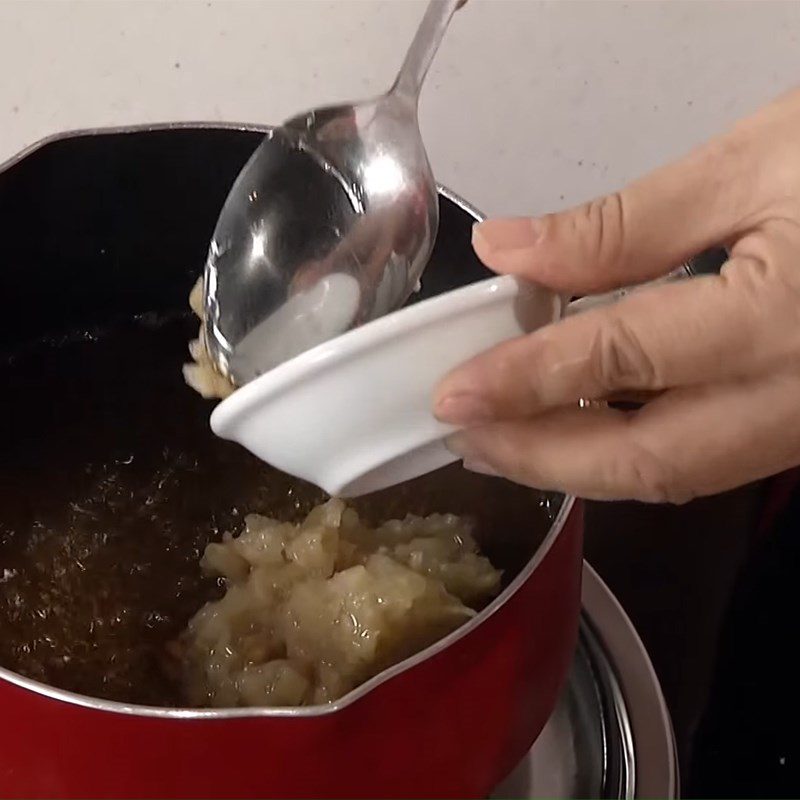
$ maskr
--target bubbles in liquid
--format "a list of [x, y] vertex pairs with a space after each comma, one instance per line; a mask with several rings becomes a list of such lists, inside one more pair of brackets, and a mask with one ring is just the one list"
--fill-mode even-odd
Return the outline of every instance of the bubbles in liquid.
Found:
[[[220, 594], [219, 582], [203, 578], [198, 563], [206, 544], [229, 530], [239, 531], [244, 513], [254, 512], [297, 522], [325, 497], [320, 491], [269, 468], [238, 446], [213, 437], [207, 421], [212, 407], [184, 385], [180, 368], [197, 323], [187, 317], [146, 315], [105, 330], [73, 333], [26, 348], [0, 367], [3, 385], [15, 388], [3, 397], [0, 431], [4, 445], [0, 479], [0, 664], [44, 682], [89, 695], [130, 702], [159, 705], [180, 704], [180, 691], [170, 672], [164, 649], [205, 601]], [[555, 511], [541, 494], [453, 468], [356, 502], [357, 510], [374, 523], [409, 513], [449, 512], [475, 515], [483, 551], [510, 576], [526, 562], [547, 530]]]

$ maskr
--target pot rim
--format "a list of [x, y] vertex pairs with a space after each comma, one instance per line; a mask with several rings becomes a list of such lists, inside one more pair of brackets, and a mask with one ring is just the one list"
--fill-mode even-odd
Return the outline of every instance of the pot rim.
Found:
[[[563, 501], [544, 539], [521, 571], [491, 603], [472, 619], [425, 649], [379, 673], [335, 701], [327, 704], [301, 707], [197, 709], [148, 706], [101, 699], [57, 688], [19, 674], [0, 666], [0, 679], [39, 695], [55, 700], [99, 711], [165, 719], [222, 719], [271, 717], [312, 718], [339, 712], [358, 701], [379, 686], [440, 653], [467, 635], [499, 611], [533, 574], [544, 559], [561, 533], [576, 501], [574, 496], [562, 495]], [[48, 145], [64, 140], [102, 135], [117, 135], [178, 130], [235, 130], [258, 133], [267, 133], [273, 126], [241, 123], [191, 122], [166, 122], [124, 126], [78, 129], [50, 135], [33, 143], [0, 164], [0, 174]], [[476, 208], [448, 188], [437, 183], [438, 193], [480, 222], [486, 217]]]

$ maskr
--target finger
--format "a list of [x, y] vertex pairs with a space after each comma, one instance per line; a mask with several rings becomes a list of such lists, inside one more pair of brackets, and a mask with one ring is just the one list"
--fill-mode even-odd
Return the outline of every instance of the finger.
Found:
[[514, 481], [545, 490], [555, 490], [597, 500], [630, 499], [651, 502], [685, 502], [692, 498], [721, 492], [787, 469], [800, 461], [800, 378], [795, 373], [750, 381], [672, 390], [639, 411], [628, 414], [610, 409], [560, 409], [529, 420], [495, 424], [455, 434], [450, 448], [476, 471], [503, 475]]
[[434, 412], [441, 421], [460, 426], [530, 415], [585, 399], [605, 398], [628, 390], [656, 392], [673, 387], [746, 377], [755, 372], [765, 372], [791, 359], [800, 349], [800, 286], [790, 285], [759, 258], [744, 256], [729, 261], [720, 276], [708, 276], [636, 292], [614, 305], [581, 313], [496, 347], [457, 368], [439, 385], [434, 400]]
[[742, 221], [759, 199], [753, 195], [760, 181], [748, 158], [749, 139], [738, 131], [707, 144], [676, 162], [655, 171], [618, 192], [569, 210], [537, 219], [498, 219], [485, 221], [473, 228], [473, 246], [481, 261], [497, 272], [515, 274], [561, 292], [592, 293], [648, 280], [665, 273], [700, 252], [727, 239], [741, 230]]

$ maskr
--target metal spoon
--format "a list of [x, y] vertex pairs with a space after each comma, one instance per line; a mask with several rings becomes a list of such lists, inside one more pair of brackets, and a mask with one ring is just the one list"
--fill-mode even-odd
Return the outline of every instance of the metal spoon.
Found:
[[214, 231], [204, 271], [204, 339], [211, 359], [219, 371], [238, 386], [319, 343], [401, 306], [416, 288], [431, 253], [438, 226], [438, 194], [418, 127], [417, 106], [422, 83], [453, 13], [466, 0], [431, 0], [394, 84], [388, 92], [375, 100], [311, 110], [270, 131], [235, 181]]

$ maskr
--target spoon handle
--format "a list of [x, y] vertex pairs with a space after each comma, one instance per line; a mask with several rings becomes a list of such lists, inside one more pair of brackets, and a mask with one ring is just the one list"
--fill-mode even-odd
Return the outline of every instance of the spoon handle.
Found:
[[452, 15], [465, 0], [430, 0], [426, 10], [390, 93], [400, 94], [415, 102], [417, 101], [425, 76], [441, 42]]

